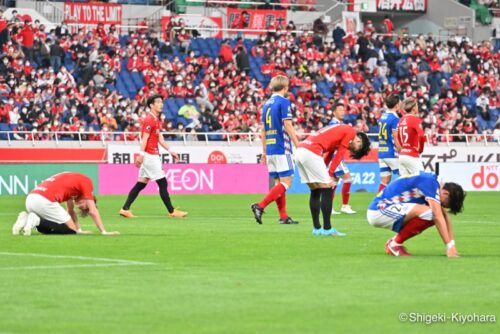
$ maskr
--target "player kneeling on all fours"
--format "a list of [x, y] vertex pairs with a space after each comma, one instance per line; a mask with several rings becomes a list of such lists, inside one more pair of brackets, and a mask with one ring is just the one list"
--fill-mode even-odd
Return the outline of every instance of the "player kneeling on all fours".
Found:
[[[311, 191], [309, 204], [314, 227], [312, 233], [316, 236], [322, 235], [329, 236], [345, 236], [345, 234], [338, 231], [331, 226], [331, 217], [334, 180], [332, 176], [348, 149], [354, 159], [360, 159], [368, 154], [370, 150], [370, 142], [366, 134], [360, 132], [356, 133], [355, 129], [348, 125], [330, 125], [312, 134], [299, 144], [295, 157], [302, 183], [307, 183]], [[319, 220], [320, 211], [322, 212], [323, 220], [323, 228]], [[332, 155], [335, 151], [337, 152], [331, 163]]]
[[[22, 233], [27, 236], [31, 235], [33, 229], [37, 229], [41, 234], [90, 234], [90, 231], [82, 231], [75, 210], [75, 206], [79, 208], [82, 217], [90, 215], [102, 235], [118, 235], [119, 231], [107, 232], [103, 224], [98, 210], [96, 206], [96, 200], [93, 194], [93, 184], [91, 179], [85, 175], [79, 173], [69, 172], [63, 172], [48, 178], [41, 183], [28, 194], [25, 204], [27, 211], [21, 212], [12, 228], [12, 234], [17, 235]], [[61, 205], [62, 201], [67, 203], [67, 212]]]
[[457, 257], [458, 253], [456, 249], [450, 216], [448, 214], [447, 209], [454, 214], [461, 212], [463, 208], [463, 203], [466, 195], [461, 186], [455, 183], [439, 183], [435, 174], [424, 172], [420, 172], [419, 174], [400, 178], [390, 184], [374, 198], [367, 211], [367, 220], [372, 226], [390, 229], [398, 233], [397, 235], [386, 242], [385, 247], [388, 254], [394, 256], [410, 256], [403, 243], [407, 240], [434, 225], [437, 229], [447, 248], [447, 257]]

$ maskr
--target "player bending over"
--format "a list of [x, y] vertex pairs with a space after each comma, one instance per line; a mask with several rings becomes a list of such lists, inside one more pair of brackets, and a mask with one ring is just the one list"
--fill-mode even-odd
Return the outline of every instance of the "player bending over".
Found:
[[[28, 194], [25, 204], [28, 212], [23, 211], [19, 215], [17, 220], [12, 229], [13, 235], [18, 235], [22, 232], [27, 236], [31, 235], [33, 229], [37, 229], [41, 234], [91, 234], [87, 231], [82, 231], [75, 211], [75, 206], [79, 209], [82, 217], [89, 215], [93, 220], [102, 235], [118, 235], [120, 232], [107, 232], [103, 224], [98, 210], [96, 206], [96, 201], [93, 193], [93, 184], [91, 179], [85, 175], [79, 173], [69, 172], [64, 172], [55, 175], [45, 180]], [[67, 205], [67, 212], [61, 205], [64, 201]]]
[[[336, 188], [340, 178], [343, 180], [343, 183], [341, 191], [342, 197], [342, 206], [339, 212], [335, 211], [332, 205], [332, 215], [336, 215], [341, 213], [352, 214], [357, 213], [349, 206], [350, 191], [352, 180], [352, 178], [349, 170], [343, 158], [340, 163], [336, 169], [333, 175], [334, 183], [332, 198], [334, 200]], [[345, 111], [345, 106], [340, 103], [335, 103], [333, 107], [333, 118], [328, 125], [334, 125], [343, 124]], [[336, 155], [335, 151], [333, 154]]]
[[282, 75], [278, 75], [271, 80], [270, 87], [273, 93], [272, 97], [263, 105], [262, 114], [261, 139], [263, 147], [262, 163], [266, 163], [268, 167], [270, 177], [274, 179], [275, 185], [263, 199], [259, 203], [255, 203], [250, 206], [257, 223], [262, 224], [262, 215], [266, 207], [272, 202], [276, 202], [280, 217], [279, 224], [296, 224], [298, 223], [288, 216], [286, 209], [286, 191], [291, 187], [294, 173], [294, 167], [292, 155], [292, 142], [296, 147], [298, 143], [297, 135], [292, 123], [292, 115], [290, 109], [290, 101], [285, 97], [288, 91], [289, 81], [287, 77]]
[[446, 209], [455, 214], [462, 212], [465, 194], [461, 186], [455, 183], [445, 183], [440, 185], [435, 174], [424, 172], [420, 172], [419, 174], [400, 178], [387, 186], [369, 205], [367, 213], [367, 220], [372, 226], [390, 229], [398, 233], [397, 235], [386, 242], [385, 247], [388, 254], [394, 256], [410, 256], [403, 244], [405, 241], [431, 227], [435, 225], [446, 247], [446, 253], [448, 257], [457, 257], [458, 253], [456, 249], [450, 216]]
[[[313, 231], [313, 235], [340, 236], [346, 235], [331, 227], [331, 217], [333, 190], [334, 182], [332, 177], [347, 150], [351, 151], [351, 153], [354, 159], [360, 159], [368, 154], [370, 150], [370, 142], [366, 134], [357, 132], [350, 125], [333, 125], [324, 128], [312, 134], [299, 144], [295, 157], [301, 178], [301, 183], [307, 183], [311, 191], [310, 196], [310, 209], [314, 227]], [[323, 217], [323, 225], [322, 227], [319, 220], [320, 210]], [[337, 152], [329, 168], [327, 167], [335, 151]]]

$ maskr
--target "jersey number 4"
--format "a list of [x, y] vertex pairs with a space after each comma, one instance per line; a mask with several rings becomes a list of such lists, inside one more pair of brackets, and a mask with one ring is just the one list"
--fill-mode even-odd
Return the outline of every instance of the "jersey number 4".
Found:
[[407, 132], [408, 126], [402, 126], [400, 132], [400, 140], [401, 138], [403, 143], [407, 143], [409, 138], [409, 136]]
[[381, 127], [380, 128], [379, 135], [383, 140], [387, 141], [388, 139], [387, 127], [387, 123], [382, 123]]
[[272, 128], [272, 118], [270, 114], [271, 110], [270, 106], [269, 108], [267, 108], [265, 120], [267, 125], [268, 125], [268, 128]]

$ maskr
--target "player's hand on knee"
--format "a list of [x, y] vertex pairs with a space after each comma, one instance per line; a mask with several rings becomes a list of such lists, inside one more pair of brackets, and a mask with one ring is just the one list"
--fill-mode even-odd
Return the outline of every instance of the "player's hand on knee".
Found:
[[266, 154], [262, 154], [260, 163], [266, 165], [267, 163], [267, 158]]
[[458, 251], [457, 250], [455, 246], [453, 246], [447, 249], [447, 257], [459, 257]]
[[116, 236], [121, 234], [117, 231], [113, 231], [107, 232], [109, 231], [105, 231], [101, 232], [102, 235], [111, 236]]
[[138, 168], [139, 167], [142, 165], [143, 161], [143, 156], [140, 155], [136, 157], [135, 164]]

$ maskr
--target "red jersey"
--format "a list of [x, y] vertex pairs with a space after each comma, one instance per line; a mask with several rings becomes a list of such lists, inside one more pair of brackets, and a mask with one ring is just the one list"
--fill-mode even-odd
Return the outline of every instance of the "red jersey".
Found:
[[51, 201], [60, 203], [65, 202], [73, 198], [94, 199], [93, 193], [93, 184], [90, 178], [80, 173], [70, 172], [62, 172], [46, 179], [30, 192], [33, 194], [39, 194]]
[[154, 155], [159, 155], [159, 151], [158, 147], [159, 139], [161, 124], [160, 119], [150, 112], [143, 121], [141, 125], [141, 138], [143, 137], [144, 133], [148, 133], [149, 135], [146, 146], [145, 151], [146, 153]]
[[312, 134], [299, 144], [299, 147], [305, 148], [320, 156], [324, 156], [326, 166], [330, 163], [333, 153], [336, 152], [335, 157], [329, 168], [329, 174], [332, 175], [342, 160], [349, 147], [349, 145], [356, 136], [356, 130], [349, 125], [337, 124], [323, 128], [315, 133]]
[[422, 120], [416, 116], [408, 114], [401, 118], [397, 128], [397, 137], [402, 147], [401, 151], [398, 153], [401, 155], [405, 155], [415, 157], [419, 157], [421, 152], [423, 152], [425, 140], [425, 136], [421, 124]]

